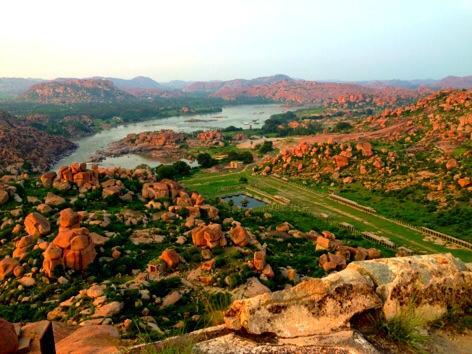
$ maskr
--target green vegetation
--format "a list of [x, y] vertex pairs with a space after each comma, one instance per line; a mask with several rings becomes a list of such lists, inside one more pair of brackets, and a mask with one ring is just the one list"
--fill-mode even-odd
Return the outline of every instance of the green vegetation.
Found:
[[398, 314], [391, 318], [381, 323], [381, 327], [389, 339], [395, 342], [405, 344], [409, 347], [417, 351], [423, 351], [425, 345], [428, 340], [428, 335], [426, 329], [426, 325], [427, 323], [424, 318], [415, 312], [414, 304], [407, 307]]
[[[466, 261], [472, 261], [472, 252], [464, 249], [457, 249], [447, 248], [439, 244], [426, 241], [421, 233], [380, 217], [366, 213], [335, 201], [328, 198], [328, 190], [315, 186], [310, 187], [280, 180], [275, 178], [252, 175], [246, 172], [242, 172], [222, 174], [215, 174], [200, 172], [195, 174], [189, 179], [183, 179], [182, 182], [191, 189], [196, 190], [205, 196], [216, 196], [240, 192], [251, 186], [251, 193], [255, 193], [254, 188], [270, 195], [278, 195], [288, 199], [292, 202], [286, 207], [280, 206], [275, 209], [285, 215], [291, 210], [296, 211], [293, 215], [298, 215], [302, 211], [319, 219], [321, 213], [328, 215], [327, 224], [343, 222], [348, 222], [360, 231], [369, 231], [387, 237], [399, 246], [404, 246], [420, 253], [440, 253], [449, 252]], [[248, 183], [242, 183], [238, 180], [243, 176], [248, 179]], [[364, 240], [357, 237], [357, 245]], [[275, 210], [267, 208], [272, 215]]]
[[158, 179], [178, 179], [185, 176], [189, 176], [191, 173], [191, 168], [186, 162], [182, 161], [178, 161], [170, 165], [161, 165], [155, 168], [155, 174]]
[[274, 150], [273, 143], [272, 141], [264, 141], [258, 148], [259, 153], [264, 154], [270, 152]]
[[405, 188], [399, 191], [386, 192], [382, 191], [371, 191], [364, 188], [358, 184], [352, 184], [339, 189], [339, 194], [347, 198], [355, 201], [363, 205], [374, 207], [379, 213], [388, 217], [405, 221], [419, 226], [423, 226], [455, 236], [472, 242], [472, 210], [464, 203], [460, 203], [448, 209], [438, 209], [437, 203], [424, 201], [423, 194], [420, 187], [413, 187]]
[[197, 161], [199, 165], [203, 168], [209, 168], [217, 164], [217, 161], [214, 159], [212, 157], [209, 153], [199, 153], [197, 156]]
[[263, 134], [275, 133], [279, 136], [282, 137], [294, 135], [306, 135], [315, 134], [322, 131], [323, 128], [322, 125], [314, 120], [301, 124], [296, 127], [292, 127], [288, 126], [288, 123], [299, 120], [296, 113], [289, 111], [288, 112], [279, 114], [272, 115], [269, 119], [265, 121], [261, 129]]
[[334, 127], [333, 128], [333, 132], [341, 133], [351, 131], [353, 127], [349, 122], [342, 121], [337, 123], [336, 123]]

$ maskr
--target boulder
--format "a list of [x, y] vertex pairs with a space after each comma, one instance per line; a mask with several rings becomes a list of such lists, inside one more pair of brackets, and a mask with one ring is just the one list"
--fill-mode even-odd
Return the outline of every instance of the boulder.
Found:
[[148, 199], [171, 199], [173, 202], [177, 196], [183, 189], [177, 182], [170, 180], [164, 179], [159, 182], [147, 183], [143, 183], [142, 193], [142, 197]]
[[96, 309], [96, 310], [92, 317], [96, 318], [105, 317], [111, 317], [119, 313], [122, 309], [124, 305], [123, 303], [117, 301], [113, 301], [113, 302], [108, 303]]
[[57, 246], [53, 243], [50, 243], [46, 250], [44, 251], [43, 256], [44, 260], [43, 261], [43, 265], [42, 270], [48, 277], [52, 277], [55, 268], [60, 265], [64, 265], [63, 257], [63, 252], [61, 248]]
[[56, 343], [56, 354], [95, 354], [99, 353], [108, 354], [120, 352], [121, 345], [119, 332], [113, 325], [89, 325], [80, 327], [71, 334]]
[[245, 284], [243, 284], [237, 288], [232, 291], [234, 299], [242, 299], [249, 298], [263, 294], [269, 293], [271, 292], [269, 288], [261, 283], [258, 278], [252, 277], [247, 280]]
[[45, 217], [40, 214], [36, 212], [32, 212], [26, 216], [24, 222], [24, 226], [27, 233], [31, 236], [37, 237], [45, 235], [49, 233], [51, 229], [49, 222]]
[[253, 262], [254, 267], [257, 271], [261, 272], [264, 268], [266, 264], [266, 256], [265, 251], [256, 251], [255, 253], [254, 251]]
[[12, 257], [22, 260], [26, 255], [31, 248], [31, 247], [34, 243], [34, 237], [32, 236], [27, 235], [22, 237], [17, 241], [15, 245], [16, 247], [12, 254]]
[[165, 308], [172, 305], [176, 304], [182, 297], [182, 295], [179, 291], [175, 290], [165, 296], [162, 301], [161, 308]]
[[44, 203], [50, 206], [54, 206], [56, 207], [65, 204], [65, 199], [62, 197], [55, 194], [51, 192], [48, 192], [44, 200]]
[[316, 250], [330, 250], [332, 247], [332, 243], [330, 239], [320, 236], [318, 236], [316, 240]]
[[5, 258], [1, 260], [0, 261], [0, 281], [3, 281], [8, 275], [12, 273], [15, 268], [19, 263], [17, 262], [19, 261], [14, 258]]
[[364, 143], [359, 143], [355, 146], [357, 150], [362, 152], [363, 157], [369, 157], [373, 156], [372, 145], [368, 142], [362, 142]]
[[229, 231], [232, 242], [237, 246], [243, 247], [247, 245], [249, 241], [249, 237], [248, 233], [245, 228], [240, 225], [237, 225], [234, 227]]
[[6, 203], [9, 199], [9, 195], [8, 192], [3, 189], [0, 189], [0, 205], [2, 205]]
[[439, 254], [437, 255], [413, 256], [408, 257], [386, 258], [360, 262], [353, 262], [349, 264], [346, 270], [354, 270], [370, 278], [375, 285], [377, 293], [383, 301], [383, 311], [386, 318], [391, 318], [397, 314], [405, 307], [412, 306], [416, 312], [428, 320], [434, 320], [444, 315], [448, 308], [463, 308], [472, 304], [472, 273], [463, 262], [449, 254]]
[[242, 300], [235, 300], [225, 315], [225, 323], [228, 328], [235, 330], [243, 330], [251, 334], [272, 333], [280, 337], [289, 338], [329, 333], [347, 326], [351, 318], [358, 313], [371, 309], [380, 308], [382, 303], [379, 297], [375, 294], [372, 281], [355, 270], [345, 270], [320, 279], [308, 279], [291, 288]]
[[59, 215], [59, 227], [62, 228], [78, 228], [80, 225], [80, 219], [79, 215], [70, 208], [69, 208], [62, 210]]
[[60, 227], [58, 233], [43, 254], [43, 270], [48, 277], [52, 276], [56, 266], [61, 265], [79, 271], [86, 269], [95, 259], [96, 255], [95, 245], [92, 237], [88, 229], [84, 227], [80, 227], [80, 216], [70, 208], [60, 211], [59, 223]]
[[452, 170], [452, 169], [457, 167], [458, 165], [457, 160], [452, 158], [447, 161], [445, 166], [447, 170]]
[[341, 169], [349, 165], [349, 158], [343, 155], [335, 155], [333, 158], [337, 169]]
[[18, 337], [16, 333], [15, 328], [13, 324], [5, 320], [0, 318], [0, 354], [13, 354], [17, 352], [19, 344]]
[[223, 246], [226, 244], [220, 224], [211, 224], [207, 225], [203, 224], [198, 226], [191, 231], [192, 239], [194, 245], [198, 247], [203, 247], [214, 248], [219, 246]]
[[154, 243], [156, 244], [161, 243], [164, 241], [165, 237], [161, 234], [161, 230], [157, 228], [149, 228], [147, 229], [139, 229], [134, 231], [131, 236], [130, 239], [131, 242], [136, 245], [145, 244], [149, 244]]
[[181, 259], [177, 252], [173, 249], [167, 249], [162, 252], [162, 253], [159, 258], [166, 263], [166, 264], [169, 268], [173, 268], [179, 264]]
[[52, 187], [54, 179], [55, 179], [57, 175], [56, 172], [52, 171], [49, 171], [40, 176], [40, 180], [42, 184], [45, 188], [49, 188]]

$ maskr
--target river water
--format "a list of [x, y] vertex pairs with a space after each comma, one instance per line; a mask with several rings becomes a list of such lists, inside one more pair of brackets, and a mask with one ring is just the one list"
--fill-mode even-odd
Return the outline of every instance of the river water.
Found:
[[[231, 126], [240, 127], [244, 129], [255, 128], [261, 127], [264, 121], [274, 114], [285, 112], [289, 109], [279, 104], [271, 104], [269, 105], [244, 105], [223, 107], [222, 112], [200, 115], [189, 116], [189, 115], [147, 120], [142, 122], [118, 126], [91, 136], [79, 139], [73, 141], [79, 146], [73, 153], [59, 160], [53, 168], [56, 169], [61, 166], [67, 165], [76, 161], [87, 162], [96, 151], [104, 148], [112, 142], [123, 138], [131, 133], [140, 133], [146, 131], [151, 131], [165, 129], [172, 129], [176, 131], [189, 133], [194, 131], [216, 129]], [[103, 166], [119, 166], [127, 168], [133, 168], [143, 163], [152, 166], [157, 166], [161, 162], [139, 155], [129, 154], [124, 156], [108, 158], [99, 163]]]

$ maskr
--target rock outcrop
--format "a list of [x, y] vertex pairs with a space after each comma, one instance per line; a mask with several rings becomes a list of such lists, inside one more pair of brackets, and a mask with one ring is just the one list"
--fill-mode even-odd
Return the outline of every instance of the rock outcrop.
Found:
[[44, 252], [43, 270], [48, 277], [52, 277], [55, 268], [60, 265], [79, 271], [84, 269], [93, 262], [96, 256], [95, 246], [92, 238], [87, 228], [80, 227], [80, 218], [71, 208], [60, 211], [59, 223], [60, 227], [59, 232]]
[[37, 237], [45, 235], [49, 233], [51, 229], [48, 219], [36, 212], [34, 212], [29, 214], [25, 219], [24, 223], [25, 231], [31, 236]]
[[413, 306], [414, 311], [431, 320], [439, 318], [451, 307], [464, 308], [472, 304], [472, 271], [463, 263], [449, 254], [380, 259], [352, 263], [344, 270], [319, 279], [310, 279], [303, 281], [292, 288], [243, 300], [236, 300], [225, 314], [225, 325], [232, 330], [243, 330], [251, 334], [259, 335], [265, 333], [271, 333], [283, 338], [290, 338], [331, 333], [348, 327], [353, 316], [374, 309], [381, 311], [387, 319], [398, 314], [407, 307]]

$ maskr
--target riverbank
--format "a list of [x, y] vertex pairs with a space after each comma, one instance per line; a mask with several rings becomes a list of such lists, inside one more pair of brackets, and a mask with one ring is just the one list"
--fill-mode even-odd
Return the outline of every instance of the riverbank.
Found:
[[[218, 129], [222, 129], [231, 126], [242, 128], [246, 127], [244, 123], [251, 122], [255, 116], [261, 121], [268, 119], [271, 115], [285, 112], [288, 108], [280, 104], [260, 104], [256, 105], [240, 105], [223, 107], [221, 113], [218, 113], [218, 118], [210, 122], [206, 121], [212, 118], [212, 113], [208, 114], [194, 114], [195, 122], [187, 122], [188, 115], [183, 114], [165, 118], [156, 118], [130, 124], [121, 125], [108, 129], [87, 137], [74, 140], [72, 141], [79, 146], [73, 153], [57, 161], [52, 167], [53, 170], [63, 165], [67, 165], [75, 161], [90, 161], [97, 151], [106, 149], [111, 143], [124, 138], [130, 134], [137, 134], [148, 131], [152, 131], [166, 129], [170, 129], [176, 132], [191, 133], [198, 131]], [[100, 161], [100, 165], [107, 166], [119, 166], [128, 168], [132, 168], [144, 163], [153, 165], [158, 165], [161, 161], [131, 153], [116, 157], [108, 157]]]

